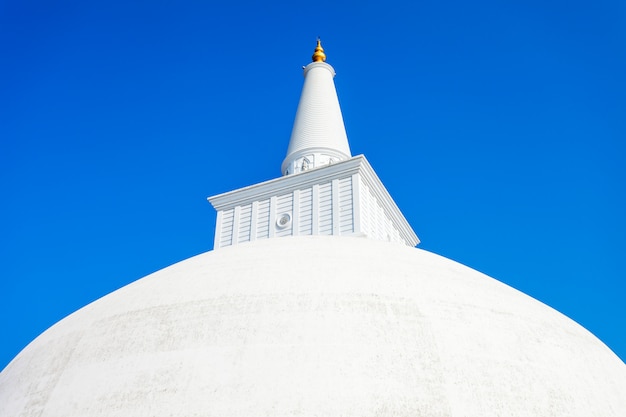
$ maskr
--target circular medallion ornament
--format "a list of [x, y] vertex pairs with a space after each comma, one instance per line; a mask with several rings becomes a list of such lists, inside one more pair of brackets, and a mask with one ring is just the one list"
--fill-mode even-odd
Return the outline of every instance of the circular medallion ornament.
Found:
[[288, 213], [284, 213], [284, 214], [279, 215], [276, 221], [276, 223], [277, 227], [282, 229], [283, 228], [287, 227], [290, 223], [291, 221], [291, 217]]

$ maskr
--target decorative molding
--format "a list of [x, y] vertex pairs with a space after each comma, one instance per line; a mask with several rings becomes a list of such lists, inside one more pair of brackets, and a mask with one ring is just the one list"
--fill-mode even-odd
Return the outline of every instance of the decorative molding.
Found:
[[[218, 212], [218, 218], [216, 228], [215, 249], [261, 238], [269, 238], [301, 234], [301, 212], [310, 213], [311, 226], [308, 234], [321, 234], [345, 235], [364, 234], [371, 238], [403, 243], [409, 246], [416, 246], [420, 241], [364, 156], [360, 155], [344, 161], [292, 175], [282, 177], [214, 196], [208, 199]], [[269, 219], [268, 230], [266, 236], [258, 236], [259, 224], [259, 206], [262, 202], [269, 202]], [[249, 230], [248, 237], [239, 235], [241, 228], [240, 212], [250, 213], [250, 226], [243, 230]], [[280, 227], [277, 226], [278, 216], [289, 214], [289, 221]], [[332, 223], [321, 230], [322, 215], [330, 216]], [[299, 194], [311, 192], [311, 197], [303, 203]], [[342, 220], [342, 207], [347, 212], [351, 211], [351, 219], [347, 216]], [[326, 207], [325, 212], [321, 213], [321, 207]], [[342, 186], [348, 191], [341, 193]], [[326, 190], [322, 195], [320, 187]], [[230, 216], [234, 217], [230, 223]]]

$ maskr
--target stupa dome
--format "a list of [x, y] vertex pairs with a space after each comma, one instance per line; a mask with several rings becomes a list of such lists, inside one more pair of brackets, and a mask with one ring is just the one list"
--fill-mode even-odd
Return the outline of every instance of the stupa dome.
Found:
[[104, 297], [63, 319], [32, 342], [0, 373], [0, 416], [38, 415], [43, 417], [152, 416], [516, 416], [623, 416], [626, 409], [626, 366], [609, 348], [577, 323], [527, 295], [465, 266], [420, 249], [362, 237], [304, 236], [259, 240], [204, 253], [154, 273]]

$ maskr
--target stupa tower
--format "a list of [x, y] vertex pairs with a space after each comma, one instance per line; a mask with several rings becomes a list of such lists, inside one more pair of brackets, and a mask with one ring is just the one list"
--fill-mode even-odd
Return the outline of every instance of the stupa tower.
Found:
[[363, 155], [352, 157], [333, 79], [335, 75], [333, 67], [325, 62], [326, 56], [319, 39], [311, 61], [304, 69], [304, 83], [286, 156], [281, 167], [283, 177], [209, 198], [218, 213], [214, 249], [267, 238], [304, 235], [352, 235], [416, 246], [419, 239]]

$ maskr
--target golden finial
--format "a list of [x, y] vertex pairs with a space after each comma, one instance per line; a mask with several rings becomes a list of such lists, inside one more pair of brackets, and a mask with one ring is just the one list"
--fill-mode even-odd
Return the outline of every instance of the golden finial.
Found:
[[313, 62], [322, 62], [326, 60], [326, 55], [324, 54], [324, 50], [321, 45], [321, 41], [319, 37], [318, 37], [317, 41], [317, 45], [313, 54], [312, 57]]

